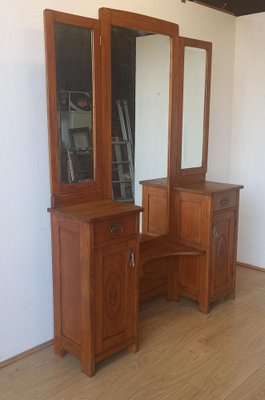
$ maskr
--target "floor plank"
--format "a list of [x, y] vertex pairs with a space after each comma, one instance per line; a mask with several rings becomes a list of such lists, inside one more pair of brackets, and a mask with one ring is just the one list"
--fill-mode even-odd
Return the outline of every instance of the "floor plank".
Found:
[[229, 396], [225, 399], [228, 400], [264, 400], [265, 398], [265, 371], [263, 370], [258, 370], [252, 375], [236, 390]]

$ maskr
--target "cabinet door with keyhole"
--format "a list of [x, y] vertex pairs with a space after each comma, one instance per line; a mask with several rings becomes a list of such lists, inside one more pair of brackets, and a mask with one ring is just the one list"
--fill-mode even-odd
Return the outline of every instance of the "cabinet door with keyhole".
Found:
[[130, 347], [136, 351], [138, 344], [138, 261], [138, 244], [136, 239], [130, 240], [120, 241], [113, 244], [107, 243], [106, 246], [97, 248], [95, 255], [96, 259], [95, 274], [95, 321], [96, 327], [95, 331], [96, 347], [96, 357], [100, 360], [106, 352], [110, 353], [126, 347]]
[[235, 267], [236, 232], [236, 210], [231, 210], [225, 212], [215, 213], [213, 217], [213, 223], [212, 238], [213, 242], [211, 262], [212, 266], [211, 270], [212, 274], [211, 285], [211, 295], [213, 298], [224, 292], [230, 291], [231, 295], [234, 295]]

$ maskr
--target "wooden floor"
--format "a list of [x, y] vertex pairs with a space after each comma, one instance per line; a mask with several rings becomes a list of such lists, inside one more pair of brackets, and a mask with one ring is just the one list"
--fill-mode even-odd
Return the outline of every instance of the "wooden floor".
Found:
[[99, 364], [95, 376], [91, 379], [80, 373], [80, 362], [68, 353], [63, 359], [54, 355], [51, 346], [0, 370], [0, 400], [7, 400], [129, 400], [221, 400], [265, 400], [265, 273], [244, 268], [238, 268], [237, 300], [228, 300], [217, 303], [208, 316], [197, 311], [196, 306], [193, 302], [183, 300], [179, 303], [168, 303], [160, 299], [146, 305], [140, 313], [140, 351], [135, 354], [124, 351]]

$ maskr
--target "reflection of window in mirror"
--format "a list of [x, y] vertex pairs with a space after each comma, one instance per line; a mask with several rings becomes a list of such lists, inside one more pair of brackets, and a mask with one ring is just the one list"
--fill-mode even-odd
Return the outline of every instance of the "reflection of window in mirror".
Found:
[[205, 87], [206, 77], [206, 50], [198, 48], [186, 46], [184, 52], [184, 71], [183, 94], [183, 108], [182, 131], [182, 155], [181, 168], [185, 169], [189, 168], [202, 167], [203, 140], [204, 128]]
[[139, 182], [143, 180], [167, 176], [168, 129], [169, 101], [170, 40], [168, 36], [152, 34], [145, 32], [122, 28], [115, 26], [112, 30], [112, 159], [113, 199], [134, 202], [139, 205], [142, 203], [141, 186]]

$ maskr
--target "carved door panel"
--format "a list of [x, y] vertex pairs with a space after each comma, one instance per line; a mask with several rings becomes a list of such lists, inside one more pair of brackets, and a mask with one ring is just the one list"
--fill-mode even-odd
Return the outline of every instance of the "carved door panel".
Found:
[[227, 291], [227, 289], [233, 289], [234, 285], [235, 265], [235, 237], [236, 215], [236, 211], [234, 210], [215, 214], [213, 220], [213, 227], [212, 234], [213, 238], [212, 247], [212, 266], [211, 270], [212, 276], [211, 283], [211, 295], [215, 297], [219, 293]]
[[113, 348], [122, 348], [132, 344], [137, 344], [138, 294], [138, 267], [136, 263], [138, 258], [136, 240], [130, 240], [111, 245], [105, 246], [96, 250], [95, 286], [95, 320], [96, 328], [95, 332], [96, 340], [96, 354], [99, 355]]

